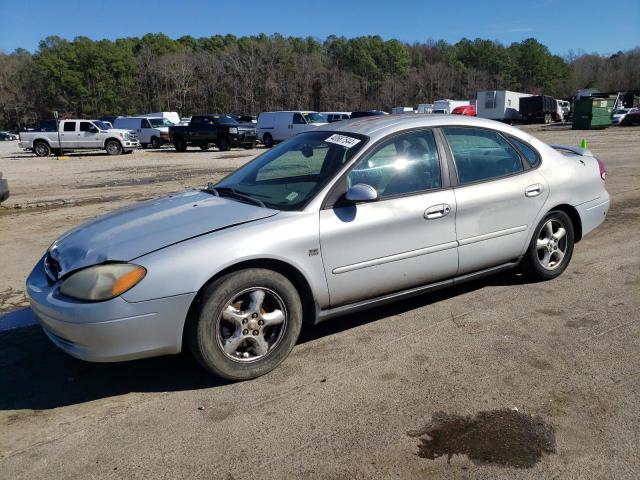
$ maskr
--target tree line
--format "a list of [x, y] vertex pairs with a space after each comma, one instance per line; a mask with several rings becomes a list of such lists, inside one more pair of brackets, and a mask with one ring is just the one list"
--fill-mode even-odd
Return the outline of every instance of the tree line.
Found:
[[394, 106], [413, 106], [443, 98], [472, 99], [479, 90], [505, 89], [537, 94], [544, 93], [560, 98], [571, 96], [579, 88], [596, 87], [604, 91], [640, 89], [640, 47], [613, 55], [571, 54], [564, 58], [551, 54], [546, 46], [532, 38], [506, 46], [496, 41], [463, 39], [455, 44], [433, 40], [410, 44], [374, 36], [351, 38], [332, 36], [325, 39], [259, 35], [238, 38], [232, 35], [195, 38], [188, 35], [174, 40], [163, 34], [147, 34], [142, 37], [95, 41], [83, 36], [71, 41], [54, 36], [42, 40], [34, 54], [21, 48], [10, 54], [0, 53], [0, 128], [20, 128], [51, 117], [54, 110], [62, 115], [95, 118], [106, 115], [128, 115], [156, 111], [177, 111], [182, 115], [217, 112], [253, 114], [268, 110], [301, 109], [348, 111], [373, 108], [389, 110]]

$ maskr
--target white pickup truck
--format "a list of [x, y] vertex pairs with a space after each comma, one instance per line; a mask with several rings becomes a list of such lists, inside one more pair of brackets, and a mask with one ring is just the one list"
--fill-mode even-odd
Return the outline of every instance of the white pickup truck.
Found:
[[20, 132], [20, 147], [32, 151], [39, 157], [48, 157], [52, 152], [58, 154], [61, 150], [66, 151], [85, 149], [105, 149], [109, 155], [118, 155], [123, 153], [129, 153], [140, 146], [138, 139], [134, 133], [124, 129], [114, 129], [100, 121], [94, 120], [70, 119], [59, 121], [59, 131], [38, 131]]

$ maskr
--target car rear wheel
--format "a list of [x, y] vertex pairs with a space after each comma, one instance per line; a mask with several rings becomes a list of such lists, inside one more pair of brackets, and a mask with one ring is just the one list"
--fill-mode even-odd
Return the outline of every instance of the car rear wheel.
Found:
[[35, 155], [39, 157], [46, 157], [50, 156], [51, 152], [51, 150], [49, 146], [46, 142], [40, 142], [36, 143], [33, 148]]
[[181, 152], [185, 152], [187, 149], [187, 144], [183, 139], [177, 138], [174, 141], [174, 146], [176, 151]]
[[207, 287], [202, 297], [202, 306], [196, 320], [191, 324], [187, 333], [190, 349], [201, 364], [209, 371], [220, 377], [231, 380], [245, 380], [264, 375], [279, 365], [288, 355], [297, 341], [302, 323], [302, 308], [299, 295], [292, 283], [279, 273], [264, 269], [245, 269], [225, 275]]
[[153, 149], [158, 149], [162, 146], [161, 145], [159, 138], [155, 137], [152, 137], [151, 140], [151, 145]]
[[106, 151], [110, 155], [118, 155], [122, 154], [123, 150], [122, 146], [120, 142], [116, 140], [109, 140], [105, 146]]
[[218, 140], [217, 145], [220, 151], [226, 151], [230, 150], [230, 145], [229, 140], [225, 137], [223, 137]]
[[558, 277], [567, 267], [571, 259], [574, 246], [574, 233], [573, 224], [567, 214], [561, 211], [552, 211], [539, 223], [523, 260], [522, 266], [525, 273], [531, 278], [537, 280], [548, 280]]
[[263, 142], [266, 148], [272, 148], [274, 144], [274, 142], [273, 138], [270, 133], [265, 133], [263, 137]]

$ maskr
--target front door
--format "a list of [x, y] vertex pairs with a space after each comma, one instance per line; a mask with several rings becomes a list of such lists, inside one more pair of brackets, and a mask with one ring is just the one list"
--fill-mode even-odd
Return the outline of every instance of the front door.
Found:
[[82, 148], [102, 148], [102, 141], [99, 135], [99, 130], [90, 122], [85, 121], [81, 121], [79, 129], [77, 136], [77, 147]]
[[332, 307], [452, 277], [457, 273], [458, 259], [455, 226], [456, 203], [453, 191], [449, 188], [443, 189], [440, 159], [433, 134], [429, 129], [398, 134], [381, 144], [357, 163], [347, 176], [346, 187], [361, 183], [368, 184], [375, 188], [379, 196], [377, 201], [352, 205], [339, 204], [320, 211], [320, 235], [321, 249]]
[[459, 244], [459, 274], [464, 274], [517, 259], [525, 248], [534, 222], [548, 195], [547, 183], [537, 170], [531, 168], [507, 139], [498, 132], [487, 129], [464, 127], [446, 127], [442, 130], [451, 149], [457, 173], [459, 185], [454, 190], [457, 204], [456, 227]]

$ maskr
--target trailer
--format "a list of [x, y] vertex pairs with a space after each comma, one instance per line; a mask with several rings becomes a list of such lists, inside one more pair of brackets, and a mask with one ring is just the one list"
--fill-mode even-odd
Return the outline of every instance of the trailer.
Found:
[[432, 113], [434, 106], [433, 104], [418, 104], [416, 111], [418, 113]]
[[415, 113], [413, 107], [406, 107], [400, 106], [398, 107], [393, 107], [392, 110], [392, 114], [414, 113]]
[[502, 121], [510, 122], [523, 120], [519, 110], [520, 108], [520, 99], [531, 96], [530, 94], [523, 93], [504, 90], [493, 90], [491, 91], [483, 91], [477, 92], [477, 100], [476, 105], [477, 117]]
[[519, 104], [519, 111], [522, 116], [524, 121], [530, 123], [543, 123], [547, 124], [553, 121], [560, 121], [561, 118], [558, 112], [558, 103], [556, 99], [550, 96], [544, 95], [536, 95], [533, 96], [521, 98]]

